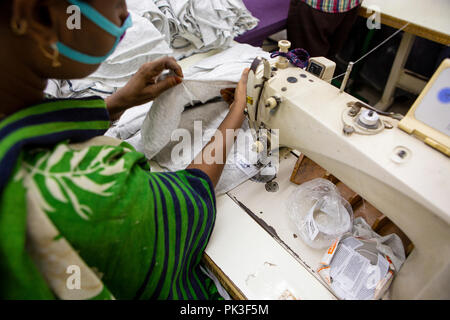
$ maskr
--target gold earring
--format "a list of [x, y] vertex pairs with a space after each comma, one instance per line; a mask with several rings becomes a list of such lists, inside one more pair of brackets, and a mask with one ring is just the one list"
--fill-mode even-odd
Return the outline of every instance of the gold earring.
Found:
[[44, 47], [42, 44], [39, 44], [40, 49], [46, 58], [52, 60], [52, 67], [56, 68], [61, 66], [61, 64], [59, 60], [58, 59], [59, 55], [59, 51], [57, 48], [56, 44], [53, 43], [51, 46], [52, 50], [53, 48], [53, 53], [49, 53]]
[[22, 19], [18, 20], [11, 20], [11, 27], [13, 32], [18, 35], [24, 35], [27, 31], [28, 25], [26, 20], [25, 19]]

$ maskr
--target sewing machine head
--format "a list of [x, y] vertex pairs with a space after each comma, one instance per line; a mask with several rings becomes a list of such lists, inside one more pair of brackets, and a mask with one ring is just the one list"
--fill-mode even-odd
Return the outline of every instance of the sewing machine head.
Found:
[[[269, 151], [279, 145], [298, 150], [324, 168], [360, 195], [393, 221], [413, 242], [414, 248], [393, 283], [391, 289], [392, 297], [401, 299], [418, 298], [450, 298], [450, 162], [447, 156], [400, 129], [401, 115], [379, 111], [330, 84], [335, 64], [323, 58], [312, 59], [306, 70], [294, 66], [282, 57], [269, 60], [258, 58], [253, 62], [248, 79], [246, 112], [250, 125], [255, 131], [254, 140], [262, 140], [261, 134], [273, 129], [272, 134], [266, 137]], [[287, 42], [279, 49], [286, 51]], [[257, 147], [258, 152], [266, 149]], [[275, 138], [278, 144], [272, 143]]]

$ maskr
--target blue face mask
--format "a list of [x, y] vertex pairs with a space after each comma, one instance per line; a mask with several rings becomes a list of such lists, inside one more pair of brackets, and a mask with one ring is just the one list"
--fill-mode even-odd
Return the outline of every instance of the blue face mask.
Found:
[[105, 61], [115, 50], [117, 46], [124, 36], [126, 32], [126, 30], [132, 26], [131, 16], [129, 14], [122, 27], [119, 27], [106, 18], [91, 6], [78, 0], [66, 0], [70, 3], [79, 7], [82, 14], [101, 28], [116, 38], [115, 44], [109, 53], [102, 57], [91, 56], [80, 52], [67, 46], [60, 42], [55, 43], [60, 54], [72, 60], [86, 64], [99, 64]]

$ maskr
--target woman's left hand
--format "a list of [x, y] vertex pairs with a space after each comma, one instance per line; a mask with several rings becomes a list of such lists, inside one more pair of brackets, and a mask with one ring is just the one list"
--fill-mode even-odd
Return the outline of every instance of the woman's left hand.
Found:
[[[142, 65], [138, 71], [129, 81], [125, 86], [106, 99], [106, 103], [112, 119], [118, 118], [122, 112], [131, 107], [144, 104], [154, 99], [168, 89], [173, 87], [182, 82], [183, 73], [181, 68], [173, 57], [165, 57]], [[164, 70], [173, 71], [174, 75], [168, 76], [162, 80], [158, 81], [158, 78]]]

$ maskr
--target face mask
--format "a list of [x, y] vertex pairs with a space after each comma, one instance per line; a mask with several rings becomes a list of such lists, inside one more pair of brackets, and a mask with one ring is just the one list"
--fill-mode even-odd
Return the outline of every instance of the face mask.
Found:
[[133, 25], [130, 14], [125, 21], [122, 27], [117, 27], [116, 25], [106, 18], [91, 6], [78, 0], [66, 0], [70, 3], [79, 7], [82, 14], [101, 28], [116, 38], [115, 44], [109, 53], [102, 57], [91, 56], [80, 52], [67, 46], [60, 42], [55, 43], [60, 54], [72, 60], [86, 64], [99, 64], [105, 61], [115, 50], [120, 41], [122, 40], [125, 35], [127, 29]]

